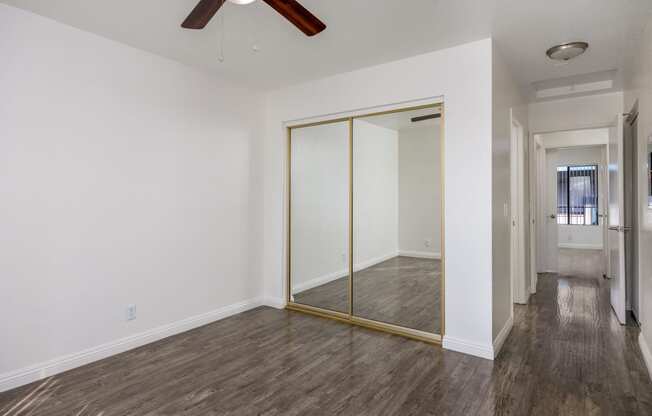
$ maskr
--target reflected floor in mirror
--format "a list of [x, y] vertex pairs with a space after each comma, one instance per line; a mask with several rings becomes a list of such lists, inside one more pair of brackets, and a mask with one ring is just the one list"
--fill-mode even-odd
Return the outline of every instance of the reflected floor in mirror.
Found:
[[[398, 256], [354, 273], [354, 314], [359, 317], [406, 327], [436, 334], [440, 333], [440, 296], [441, 260]], [[348, 311], [348, 277], [344, 277], [294, 295], [294, 301], [299, 304], [318, 305], [325, 309], [340, 311]]]

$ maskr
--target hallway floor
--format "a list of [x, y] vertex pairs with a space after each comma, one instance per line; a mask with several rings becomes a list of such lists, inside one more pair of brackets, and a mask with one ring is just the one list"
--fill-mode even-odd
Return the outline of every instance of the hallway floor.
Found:
[[[610, 309], [608, 284], [599, 276], [579, 273], [572, 275], [540, 275], [537, 294], [532, 297], [530, 305], [515, 307], [515, 326], [496, 362], [491, 362], [398, 337], [298, 313], [267, 308], [259, 308], [0, 395], [0, 415], [216, 415], [618, 415], [652, 415], [652, 386], [637, 345], [638, 327], [618, 325]], [[561, 255], [581, 256], [568, 264], [581, 264], [584, 254], [573, 252]]]

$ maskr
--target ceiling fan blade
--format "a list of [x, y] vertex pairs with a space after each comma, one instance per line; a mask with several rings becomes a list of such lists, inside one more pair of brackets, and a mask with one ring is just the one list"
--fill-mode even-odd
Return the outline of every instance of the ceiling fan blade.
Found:
[[217, 12], [226, 1], [227, 0], [201, 0], [181, 25], [183, 28], [192, 29], [203, 29]]
[[313, 36], [326, 29], [326, 25], [320, 20], [295, 0], [262, 0], [270, 6], [292, 23], [305, 34], [308, 36]]

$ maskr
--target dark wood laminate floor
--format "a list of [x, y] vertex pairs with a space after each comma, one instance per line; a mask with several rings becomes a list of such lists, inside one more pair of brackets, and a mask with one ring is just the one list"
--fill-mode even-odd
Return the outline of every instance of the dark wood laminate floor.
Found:
[[[529, 306], [516, 306], [514, 328], [497, 360], [493, 362], [449, 351], [418, 342], [308, 315], [262, 307], [224, 320], [0, 395], [0, 415], [221, 415], [604, 415], [652, 415], [652, 384], [646, 372], [637, 343], [638, 329], [634, 326], [621, 327], [612, 315], [608, 299], [608, 285], [599, 276], [541, 275], [536, 293]], [[565, 253], [572, 256], [582, 259], [581, 253]]]
[[[354, 315], [378, 321], [399, 325], [432, 333], [440, 333], [440, 290], [441, 264], [440, 260], [398, 256], [354, 273], [353, 283]], [[348, 277], [344, 277], [294, 295], [295, 302], [341, 312], [348, 312]]]

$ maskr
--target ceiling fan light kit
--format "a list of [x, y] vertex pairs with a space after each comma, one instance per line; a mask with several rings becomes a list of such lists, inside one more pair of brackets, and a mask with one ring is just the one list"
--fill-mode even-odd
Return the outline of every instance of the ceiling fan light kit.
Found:
[[[293, 24], [307, 36], [313, 36], [321, 32], [327, 28], [325, 24], [305, 8], [296, 0], [262, 0]], [[223, 5], [227, 0], [201, 0], [186, 19], [181, 26], [187, 29], [203, 29]], [[228, 0], [233, 3], [241, 5], [252, 3], [254, 0]]]

